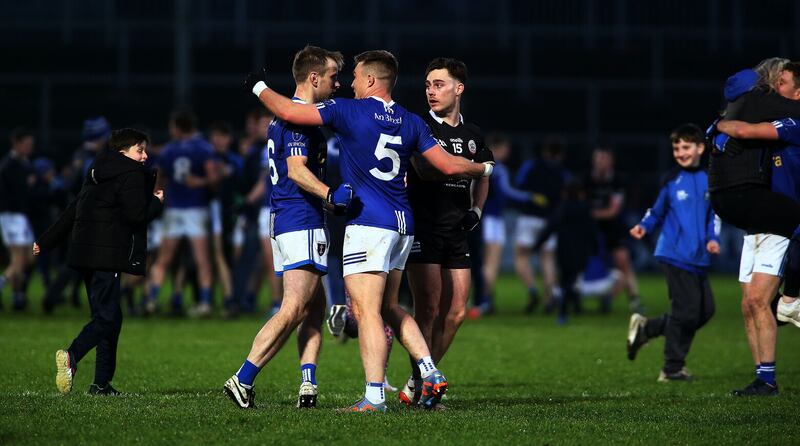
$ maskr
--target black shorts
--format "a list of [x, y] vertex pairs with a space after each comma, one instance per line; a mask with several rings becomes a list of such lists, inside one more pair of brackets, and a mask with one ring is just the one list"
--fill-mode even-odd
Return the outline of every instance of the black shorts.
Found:
[[792, 238], [794, 232], [800, 223], [800, 204], [788, 197], [762, 186], [746, 186], [738, 188], [712, 192], [710, 196], [712, 208], [723, 221], [745, 231], [749, 234], [770, 233]]
[[467, 269], [471, 268], [471, 262], [469, 252], [469, 247], [467, 233], [462, 231], [454, 231], [447, 234], [418, 232], [414, 237], [411, 252], [406, 263], [413, 264], [438, 264], [447, 269]]
[[610, 221], [604, 221], [598, 222], [598, 228], [607, 249], [609, 253], [620, 247], [625, 247], [625, 242], [628, 236], [628, 232], [624, 224], [621, 220], [612, 220]]

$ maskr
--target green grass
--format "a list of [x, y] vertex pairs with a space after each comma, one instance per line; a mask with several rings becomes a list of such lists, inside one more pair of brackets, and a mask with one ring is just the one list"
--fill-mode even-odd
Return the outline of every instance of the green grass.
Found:
[[[363, 380], [356, 340], [340, 345], [326, 334], [318, 372], [321, 393], [318, 410], [300, 412], [294, 406], [300, 371], [293, 339], [257, 379], [259, 409], [250, 411], [237, 410], [221, 393], [221, 385], [241, 364], [262, 321], [255, 317], [231, 321], [215, 320], [127, 319], [123, 327], [115, 386], [128, 394], [117, 398], [91, 397], [85, 394], [93, 375], [93, 353], [81, 361], [73, 394], [61, 397], [54, 388], [54, 350], [65, 347], [86, 321], [86, 310], [59, 309], [54, 317], [44, 317], [36, 309], [26, 316], [0, 312], [0, 351], [3, 364], [0, 382], [0, 444], [218, 444], [222, 443], [249, 444], [444, 444], [697, 444], [798, 443], [794, 433], [800, 400], [800, 331], [791, 326], [780, 328], [777, 360], [781, 397], [765, 399], [739, 399], [728, 396], [730, 390], [750, 382], [753, 369], [739, 311], [739, 285], [730, 277], [715, 277], [713, 284], [718, 310], [710, 324], [698, 333], [687, 364], [696, 376], [695, 382], [662, 384], [655, 382], [662, 360], [663, 340], [657, 340], [644, 348], [635, 362], [627, 361], [623, 345], [628, 321], [624, 301], [618, 298], [612, 316], [595, 315], [596, 302], [586, 303], [587, 314], [560, 328], [551, 317], [520, 315], [525, 291], [514, 278], [504, 276], [499, 287], [499, 315], [465, 324], [441, 367], [450, 381], [446, 412], [433, 413], [402, 410], [391, 393], [389, 414], [338, 414], [332, 409], [350, 404], [363, 393]], [[641, 278], [642, 292], [651, 315], [667, 309], [665, 285], [659, 276]], [[389, 372], [390, 381], [397, 386], [408, 376], [408, 361], [396, 343]]]

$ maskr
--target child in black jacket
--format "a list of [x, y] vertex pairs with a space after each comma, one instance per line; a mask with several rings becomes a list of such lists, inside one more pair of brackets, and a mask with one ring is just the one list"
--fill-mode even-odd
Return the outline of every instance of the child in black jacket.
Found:
[[144, 276], [145, 268], [147, 224], [162, 211], [164, 195], [162, 190], [153, 192], [156, 174], [144, 167], [149, 136], [135, 129], [126, 128], [113, 132], [109, 145], [110, 149], [98, 156], [90, 167], [79, 195], [33, 246], [34, 256], [50, 250], [67, 239], [69, 243], [67, 264], [81, 273], [85, 283], [90, 303], [92, 319], [74, 340], [68, 349], [56, 351], [56, 384], [59, 391], [65, 394], [71, 391], [77, 364], [91, 349], [96, 347], [96, 366], [94, 382], [89, 389], [89, 394], [114, 395], [119, 393], [110, 384], [116, 368], [116, 350], [122, 323], [120, 277], [121, 272]]

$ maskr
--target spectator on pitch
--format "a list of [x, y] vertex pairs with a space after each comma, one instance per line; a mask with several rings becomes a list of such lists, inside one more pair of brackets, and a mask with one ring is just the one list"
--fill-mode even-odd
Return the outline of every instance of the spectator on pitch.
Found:
[[84, 279], [90, 304], [92, 318], [66, 350], [57, 350], [55, 357], [57, 370], [56, 383], [59, 392], [65, 394], [71, 392], [78, 363], [91, 349], [96, 348], [96, 363], [94, 380], [88, 391], [93, 395], [119, 395], [111, 384], [116, 368], [117, 347], [122, 321], [120, 282], [121, 273], [141, 275], [145, 273], [145, 250], [147, 225], [162, 209], [163, 191], [159, 190], [154, 193], [155, 174], [144, 167], [149, 136], [135, 129], [126, 128], [113, 132], [110, 142], [110, 149], [99, 154], [89, 169], [86, 181], [78, 196], [33, 246], [33, 255], [49, 251], [65, 240], [69, 241], [68, 264], [79, 271]]
[[625, 184], [621, 177], [616, 172], [614, 166], [614, 155], [612, 149], [605, 147], [597, 147], [592, 154], [592, 168], [584, 184], [589, 194], [589, 200], [592, 211], [592, 215], [605, 242], [607, 251], [611, 254], [613, 263], [620, 271], [622, 276], [623, 286], [627, 291], [630, 310], [634, 312], [641, 311], [641, 304], [637, 279], [631, 263], [629, 251], [625, 244], [627, 236], [627, 230], [621, 216], [623, 208], [625, 195]]
[[[212, 299], [212, 273], [208, 247], [207, 225], [209, 217], [209, 188], [216, 183], [217, 177], [210, 144], [197, 135], [197, 121], [193, 113], [185, 110], [179, 110], [171, 114], [169, 124], [172, 141], [163, 148], [159, 161], [159, 182], [165, 182], [169, 198], [166, 203], [164, 215], [164, 233], [157, 259], [150, 272], [149, 281], [148, 312], [155, 310], [155, 303], [169, 267], [175, 258], [180, 241], [184, 238], [188, 239], [198, 269], [199, 295], [199, 303], [190, 311], [193, 315], [203, 317], [210, 316]], [[172, 299], [171, 305], [173, 314], [182, 314], [182, 299]], [[174, 298], [181, 295], [172, 294]]]
[[29, 192], [35, 181], [35, 175], [29, 158], [34, 150], [34, 134], [29, 130], [18, 128], [11, 132], [11, 149], [7, 156], [0, 160], [0, 227], [3, 243], [10, 251], [10, 263], [0, 278], [0, 292], [8, 282], [12, 289], [12, 303], [14, 311], [23, 311], [27, 305], [27, 298], [25, 294], [26, 274], [32, 264], [32, 258], [29, 251], [34, 235], [29, 221], [30, 205]]
[[[516, 187], [533, 195], [533, 199], [520, 206], [521, 214], [516, 222], [515, 235], [514, 263], [517, 273], [523, 281], [528, 290], [528, 303], [525, 309], [526, 314], [535, 311], [539, 303], [539, 292], [535, 285], [534, 272], [530, 262], [533, 254], [532, 246], [558, 203], [562, 188], [567, 178], [566, 172], [561, 166], [564, 155], [564, 145], [560, 140], [551, 138], [544, 142], [539, 159], [526, 161], [519, 169], [515, 182]], [[556, 247], [556, 238], [550, 238], [538, 253], [542, 274], [542, 292], [547, 303], [552, 304], [556, 279], [556, 272], [554, 260], [554, 254]]]
[[578, 277], [585, 268], [590, 257], [597, 252], [598, 239], [596, 225], [591, 217], [590, 207], [586, 201], [586, 195], [582, 186], [579, 181], [569, 181], [564, 188], [561, 200], [532, 246], [534, 250], [541, 249], [554, 234], [558, 237], [555, 258], [559, 273], [559, 285], [561, 289], [561, 296], [554, 301], [558, 303], [558, 311], [557, 322], [562, 325], [567, 322], [567, 312], [571, 306], [576, 313], [581, 312], [580, 296], [576, 288]]
[[645, 215], [641, 222], [629, 230], [630, 234], [638, 240], [662, 226], [654, 255], [663, 264], [666, 277], [671, 311], [656, 318], [649, 319], [636, 312], [630, 318], [627, 346], [629, 359], [634, 360], [639, 349], [651, 339], [665, 335], [664, 364], [658, 378], [658, 382], [689, 381], [693, 377], [684, 366], [695, 333], [712, 318], [715, 308], [714, 301], [707, 274], [712, 255], [719, 254], [719, 222], [712, 209], [708, 197], [708, 179], [706, 171], [700, 167], [700, 158], [705, 148], [703, 131], [694, 124], [683, 124], [670, 134], [673, 156], [678, 166], [666, 176], [655, 204]]

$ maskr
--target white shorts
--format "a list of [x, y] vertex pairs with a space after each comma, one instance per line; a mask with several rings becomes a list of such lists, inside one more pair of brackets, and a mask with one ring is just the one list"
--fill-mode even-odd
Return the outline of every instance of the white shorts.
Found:
[[[540, 234], [546, 226], [546, 220], [542, 218], [533, 216], [518, 216], [515, 228], [515, 246], [527, 248], [532, 248]], [[553, 251], [556, 247], [557, 240], [555, 235], [551, 235], [543, 245], [543, 249], [547, 251]]]
[[374, 227], [358, 225], [347, 225], [345, 232], [343, 250], [343, 276], [367, 272], [388, 272], [394, 269], [403, 270], [410, 252], [414, 236], [402, 235], [396, 231]]
[[207, 207], [200, 207], [198, 208], [169, 208], [164, 211], [163, 219], [164, 229], [164, 237], [170, 239], [185, 237], [192, 238], [198, 238], [207, 236], [207, 227], [209, 216], [209, 211]]
[[326, 229], [320, 228], [316, 229], [303, 230], [284, 233], [270, 239], [272, 250], [275, 274], [280, 277], [286, 271], [308, 265], [312, 265], [323, 274], [327, 272], [327, 260], [329, 248], [327, 233]]
[[271, 208], [267, 207], [262, 207], [260, 211], [258, 220], [259, 228], [259, 234], [260, 238], [264, 239], [272, 237], [272, 225]]
[[148, 226], [147, 241], [147, 250], [150, 251], [158, 250], [163, 236], [163, 223], [161, 218], [151, 221]]
[[211, 231], [212, 235], [216, 236], [221, 235], [223, 230], [222, 219], [222, 215], [221, 204], [218, 198], [210, 201], [209, 210], [211, 226]]
[[33, 232], [29, 223], [27, 216], [21, 213], [7, 212], [2, 212], [0, 215], [0, 231], [2, 234], [2, 239], [5, 246], [10, 247], [26, 247], [31, 248], [34, 242]]
[[247, 221], [245, 216], [239, 215], [236, 220], [232, 233], [231, 238], [232, 245], [238, 248], [243, 246], [245, 238], [245, 228], [247, 225]]
[[740, 283], [750, 283], [752, 278], [752, 273], [762, 273], [779, 277], [783, 277], [783, 261], [790, 240], [780, 235], [770, 234], [756, 234], [754, 235], [745, 235], [742, 250], [739, 277]]
[[502, 217], [492, 216], [486, 215], [482, 219], [483, 242], [489, 244], [496, 244], [501, 245], [505, 244], [506, 238], [506, 232], [505, 223]]

